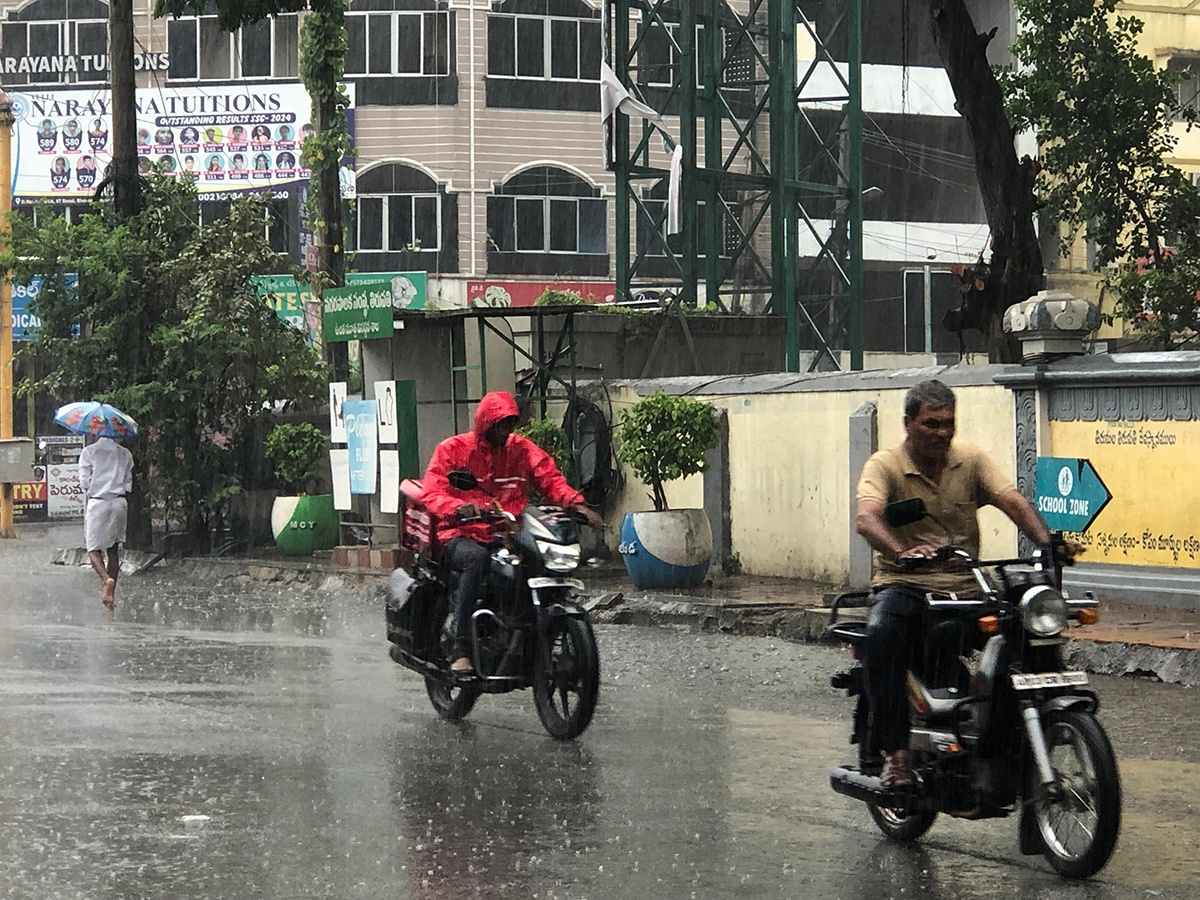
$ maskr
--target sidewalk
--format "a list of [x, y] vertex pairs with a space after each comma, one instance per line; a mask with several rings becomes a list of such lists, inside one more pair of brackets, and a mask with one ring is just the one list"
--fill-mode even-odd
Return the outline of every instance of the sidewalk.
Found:
[[[836, 594], [827, 585], [794, 579], [742, 575], [732, 576], [715, 575], [705, 586], [681, 592], [645, 591], [633, 587], [620, 563], [593, 570], [583, 569], [577, 574], [587, 585], [588, 604], [594, 620], [602, 623], [692, 627], [703, 631], [776, 637], [796, 641], [820, 641], [829, 615], [828, 604]], [[1071, 666], [1102, 674], [1153, 676], [1170, 683], [1200, 686], [1200, 612], [1107, 601], [1102, 595], [1099, 624], [1068, 629], [1068, 659]], [[329, 560], [231, 558], [168, 560], [157, 564], [162, 570], [205, 579], [237, 578], [266, 583], [314, 582], [335, 589], [382, 590], [390, 573], [384, 570], [340, 568]], [[58, 550], [55, 555], [59, 564], [78, 564], [72, 550]]]

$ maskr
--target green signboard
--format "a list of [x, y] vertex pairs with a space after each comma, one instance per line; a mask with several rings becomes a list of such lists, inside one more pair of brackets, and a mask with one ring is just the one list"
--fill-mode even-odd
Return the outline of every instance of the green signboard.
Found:
[[394, 310], [409, 309], [424, 309], [426, 305], [427, 291], [427, 276], [425, 272], [355, 272], [346, 274], [345, 281], [347, 286], [384, 282], [388, 284], [392, 293], [393, 306]]
[[318, 320], [318, 306], [310, 285], [287, 275], [269, 275], [267, 276], [256, 276], [251, 279], [257, 290], [258, 294], [276, 313], [278, 317], [293, 327], [307, 334], [311, 344], [315, 335]]
[[328, 289], [322, 293], [324, 339], [328, 342], [383, 338], [391, 337], [393, 329], [392, 293], [387, 283], [368, 283], [360, 285]]

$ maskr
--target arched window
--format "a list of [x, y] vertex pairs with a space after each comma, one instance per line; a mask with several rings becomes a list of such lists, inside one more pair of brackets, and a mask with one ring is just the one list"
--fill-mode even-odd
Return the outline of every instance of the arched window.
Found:
[[34, 0], [19, 9], [9, 11], [0, 28], [0, 47], [3, 53], [2, 79], [5, 87], [35, 84], [79, 84], [107, 82], [108, 22], [109, 6], [100, 0]]
[[394, 271], [415, 270], [458, 272], [458, 196], [449, 193], [430, 176], [411, 166], [398, 163], [386, 163], [374, 166], [358, 174], [355, 227], [357, 237], [355, 262], [360, 271]]
[[601, 58], [601, 12], [582, 0], [503, 0], [488, 17], [488, 75], [486, 85], [486, 98], [488, 107], [555, 109], [599, 111], [598, 81]]
[[512, 177], [497, 189], [495, 195], [488, 198], [488, 269], [490, 274], [606, 275], [609, 270], [607, 239], [607, 203], [600, 196], [600, 191], [575, 174], [557, 167], [540, 166], [528, 169]]
[[357, 105], [451, 105], [457, 102], [455, 13], [449, 9], [447, 3], [436, 0], [352, 0], [346, 15], [347, 43], [345, 75], [356, 83]]

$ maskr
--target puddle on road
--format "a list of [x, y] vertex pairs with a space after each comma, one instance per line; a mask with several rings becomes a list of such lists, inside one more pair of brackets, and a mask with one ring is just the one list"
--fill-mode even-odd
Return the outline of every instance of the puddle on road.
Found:
[[1178, 762], [1134, 759], [1119, 760], [1122, 782], [1124, 812], [1121, 833], [1116, 853], [1103, 874], [1105, 878], [1131, 885], [1166, 884], [1191, 884], [1200, 878], [1200, 771], [1200, 765]]

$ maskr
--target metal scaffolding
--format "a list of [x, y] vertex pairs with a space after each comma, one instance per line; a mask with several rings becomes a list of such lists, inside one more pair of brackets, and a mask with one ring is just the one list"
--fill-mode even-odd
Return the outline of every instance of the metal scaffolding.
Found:
[[839, 350], [849, 349], [851, 369], [862, 369], [861, 0], [736, 0], [736, 6], [724, 0], [605, 0], [605, 55], [618, 80], [634, 97], [663, 114], [683, 154], [680, 187], [682, 232], [667, 235], [671, 155], [662, 149], [651, 122], [617, 114], [606, 124], [608, 157], [616, 179], [616, 282], [619, 300], [633, 300], [648, 287], [671, 294], [686, 307], [706, 306], [732, 313], [748, 307], [788, 316], [787, 367], [797, 372], [802, 350], [813, 350], [811, 369], [825, 359], [839, 366]]

